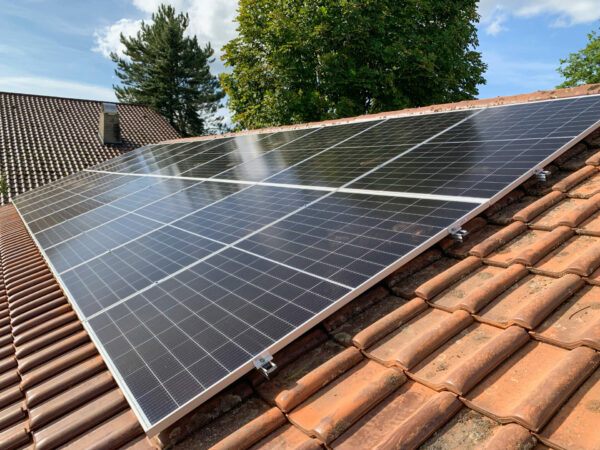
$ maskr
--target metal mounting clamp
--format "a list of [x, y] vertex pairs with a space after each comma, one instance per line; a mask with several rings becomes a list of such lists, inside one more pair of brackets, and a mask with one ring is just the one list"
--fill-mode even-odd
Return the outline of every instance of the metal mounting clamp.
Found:
[[272, 361], [273, 359], [272, 355], [268, 354], [260, 357], [256, 360], [253, 363], [256, 369], [260, 371], [268, 380], [270, 374], [277, 369], [277, 365]]
[[468, 231], [463, 229], [460, 227], [450, 228], [449, 233], [451, 238], [459, 242], [463, 242], [464, 238], [468, 235]]
[[548, 178], [551, 174], [551, 172], [546, 170], [540, 169], [535, 169], [533, 173], [537, 180], [544, 183], [548, 181]]

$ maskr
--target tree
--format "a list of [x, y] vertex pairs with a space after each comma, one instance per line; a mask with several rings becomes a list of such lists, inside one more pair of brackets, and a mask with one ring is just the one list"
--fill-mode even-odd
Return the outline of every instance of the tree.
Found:
[[563, 88], [571, 87], [583, 84], [591, 84], [600, 83], [600, 37], [595, 31], [591, 31], [588, 35], [588, 43], [585, 48], [569, 55], [568, 58], [560, 60], [560, 66], [557, 70], [565, 78], [565, 82], [556, 87]]
[[476, 0], [259, 0], [239, 0], [238, 36], [224, 46], [224, 62], [232, 69], [231, 73], [221, 75], [221, 83], [229, 98], [228, 103], [239, 128], [252, 128], [330, 119], [431, 104], [471, 99], [478, 93], [477, 85], [485, 83], [483, 76], [486, 67], [477, 51], [478, 41], [475, 24], [479, 19]]
[[111, 57], [117, 65], [115, 73], [121, 81], [122, 86], [113, 86], [119, 101], [134, 103], [145, 104], [165, 117], [174, 128], [183, 136], [206, 134], [211, 119], [218, 124], [221, 118], [214, 118], [224, 94], [219, 88], [218, 78], [211, 74], [209, 65], [214, 52], [209, 42], [204, 48], [200, 47], [196, 37], [183, 36], [189, 24], [189, 15], [177, 14], [172, 6], [161, 5], [149, 23], [142, 22], [140, 31], [133, 37], [120, 36], [121, 42], [125, 47], [123, 58], [112, 52]]

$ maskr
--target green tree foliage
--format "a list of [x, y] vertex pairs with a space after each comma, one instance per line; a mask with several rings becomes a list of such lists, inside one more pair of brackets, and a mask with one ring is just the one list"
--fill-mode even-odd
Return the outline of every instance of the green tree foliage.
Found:
[[588, 43], [585, 48], [575, 53], [571, 53], [568, 58], [559, 60], [561, 65], [557, 70], [565, 78], [565, 82], [556, 87], [563, 88], [571, 87], [583, 84], [591, 84], [600, 83], [600, 37], [594, 30], [588, 34]]
[[209, 65], [214, 52], [209, 42], [203, 49], [199, 45], [196, 37], [185, 36], [184, 33], [189, 24], [189, 15], [180, 13], [176, 14], [174, 7], [161, 5], [149, 23], [143, 22], [136, 36], [128, 38], [121, 34], [120, 41], [125, 46], [124, 59], [112, 52], [111, 57], [117, 65], [116, 74], [121, 81], [121, 86], [113, 86], [118, 100], [125, 102], [146, 104], [165, 117], [176, 130], [184, 136], [204, 134], [211, 131], [207, 125], [211, 122], [218, 124], [220, 119], [215, 117], [220, 101], [225, 95], [220, 89], [217, 77], [211, 74]]
[[486, 67], [477, 51], [478, 41], [475, 24], [479, 19], [476, 0], [239, 0], [238, 36], [224, 47], [224, 62], [233, 69], [231, 73], [221, 75], [221, 83], [229, 98], [229, 107], [234, 113], [233, 118], [239, 128], [252, 128], [330, 119], [431, 104], [471, 99], [478, 93], [477, 85], [485, 82], [483, 75]]

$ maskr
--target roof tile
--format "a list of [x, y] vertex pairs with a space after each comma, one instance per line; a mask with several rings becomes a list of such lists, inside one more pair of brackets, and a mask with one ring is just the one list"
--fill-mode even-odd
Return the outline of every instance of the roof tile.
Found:
[[479, 268], [482, 264], [482, 262], [479, 258], [473, 257], [469, 257], [459, 262], [433, 278], [419, 286], [415, 291], [415, 294], [425, 300], [430, 300], [435, 296], [457, 281]]
[[389, 366], [398, 366], [406, 370], [412, 368], [437, 348], [473, 322], [472, 318], [467, 312], [460, 310], [453, 313], [449, 313], [433, 308], [429, 308], [398, 329], [364, 351], [368, 356]]
[[550, 316], [531, 333], [537, 339], [567, 348], [574, 348], [585, 344], [600, 351], [600, 287], [586, 286], [565, 302]]
[[482, 310], [475, 314], [475, 319], [500, 327], [507, 327], [513, 325], [518, 325], [528, 329], [533, 329], [540, 323], [560, 304], [583, 286], [584, 282], [577, 275], [567, 275], [558, 279], [537, 275], [528, 275], [491, 302]]
[[360, 349], [366, 349], [390, 333], [408, 322], [417, 315], [427, 309], [427, 305], [421, 298], [415, 298], [396, 309], [356, 334], [352, 340], [353, 344]]
[[600, 266], [600, 237], [588, 236], [575, 236], [554, 250], [538, 262], [532, 269], [533, 272], [553, 276], [560, 276], [567, 273], [576, 274], [582, 276], [588, 276], [592, 274], [594, 270]]
[[71, 440], [127, 408], [127, 403], [120, 390], [114, 389], [93, 400], [92, 404], [86, 404], [61, 417], [50, 424], [38, 430], [33, 430], [33, 438], [36, 448], [41, 450], [45, 449], [54, 448]]
[[332, 337], [338, 342], [346, 346], [353, 345], [352, 340], [355, 336], [392, 312], [406, 304], [407, 300], [390, 294], [364, 311], [359, 315], [352, 318], [345, 322], [337, 328], [330, 331]]
[[362, 448], [368, 442], [369, 447], [382, 448], [416, 448], [461, 409], [461, 404], [454, 394], [447, 392], [439, 393], [415, 382], [409, 381], [361, 419], [351, 428], [332, 444], [337, 450]]
[[444, 249], [445, 254], [455, 258], [462, 259], [467, 258], [470, 254], [472, 248], [496, 233], [502, 228], [500, 226], [488, 224], [482, 228], [468, 234], [463, 240], [463, 242], [457, 242], [449, 238], [447, 242], [451, 242], [451, 245]]
[[586, 347], [580, 347], [571, 351], [540, 342], [531, 342], [519, 350], [464, 397], [467, 406], [477, 410], [503, 423], [514, 421], [533, 431], [537, 431], [547, 422], [560, 406], [594, 370], [600, 362], [600, 354]]
[[362, 360], [362, 355], [355, 347], [349, 347], [312, 371], [297, 381], [291, 389], [281, 391], [275, 400], [278, 407], [284, 412], [288, 412], [323, 387], [347, 371]]
[[319, 442], [303, 433], [294, 426], [289, 424], [279, 428], [276, 432], [275, 432], [266, 437], [251, 447], [252, 450], [278, 450], [282, 449], [297, 450], [318, 450], [322, 448]]
[[555, 184], [552, 188], [553, 190], [565, 193], [567, 192], [577, 185], [591, 176], [597, 174], [597, 168], [587, 165], [581, 169], [571, 174], [559, 182]]
[[325, 443], [330, 443], [339, 436], [369, 410], [406, 381], [406, 377], [400, 372], [392, 368], [386, 368], [373, 361], [365, 361], [354, 367], [346, 373], [309, 398], [289, 413], [288, 417], [291, 422], [310, 435], [316, 437]]
[[570, 190], [568, 192], [568, 196], [572, 198], [589, 198], [599, 193], [600, 193], [600, 173], [596, 173], [591, 176]]
[[389, 287], [394, 294], [409, 300], [415, 297], [415, 290], [421, 285], [444, 270], [448, 269], [459, 261], [456, 259], [443, 256], [428, 265], [419, 269], [406, 278]]
[[531, 228], [549, 231], [557, 227], [562, 225], [574, 228], [597, 211], [599, 207], [598, 200], [595, 196], [589, 199], [584, 199], [568, 198], [562, 201], [552, 208], [544, 212], [535, 218], [529, 225]]
[[596, 370], [594, 374], [585, 382], [538, 435], [544, 443], [555, 448], [568, 449], [595, 449], [600, 447], [600, 433], [598, 433], [598, 416], [600, 412], [600, 370]]
[[549, 232], [535, 230], [528, 230], [518, 236], [485, 258], [484, 261], [488, 263], [506, 267], [513, 264], [522, 264], [526, 266], [531, 266], [537, 262], [555, 248], [571, 237], [574, 233], [571, 229], [565, 226], [561, 226]]
[[456, 335], [408, 372], [410, 377], [436, 390], [446, 389], [460, 395], [466, 393], [515, 351], [529, 341], [528, 334], [520, 327], [510, 327], [505, 330], [479, 323], [475, 323]]
[[503, 425], [473, 410], [463, 407], [457, 414], [448, 421], [446, 425], [437, 431], [420, 447], [425, 450], [470, 450], [483, 449], [490, 450], [495, 448], [499, 450], [532, 448], [535, 440], [528, 430], [516, 424]]
[[272, 432], [284, 425], [286, 421], [282, 412], [277, 408], [272, 408], [267, 411], [228, 436], [211, 448], [214, 450], [245, 449], [264, 438]]
[[519, 221], [528, 223], [551, 207], [562, 201], [566, 196], [562, 193], [557, 191], [553, 191], [533, 202], [528, 205], [514, 214], [513, 219]]
[[470, 254], [478, 257], [486, 257], [495, 250], [505, 245], [526, 231], [528, 226], [521, 222], [515, 222], [503, 228], [474, 247], [471, 250]]
[[478, 311], [503, 292], [519, 280], [528, 274], [528, 270], [521, 264], [516, 264], [506, 269], [493, 266], [482, 266], [429, 301], [431, 305], [451, 312], [461, 309], [474, 313]]

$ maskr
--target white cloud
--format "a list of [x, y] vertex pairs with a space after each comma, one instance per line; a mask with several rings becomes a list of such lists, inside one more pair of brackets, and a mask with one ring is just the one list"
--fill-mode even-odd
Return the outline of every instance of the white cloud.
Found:
[[134, 20], [123, 18], [114, 24], [106, 27], [101, 30], [97, 30], [94, 34], [96, 42], [96, 47], [93, 48], [94, 51], [102, 53], [106, 58], [110, 58], [111, 52], [116, 52], [119, 56], [123, 57], [124, 46], [120, 41], [120, 37], [121, 33], [127, 36], [135, 35], [141, 25], [141, 20]]
[[0, 77], [0, 91], [23, 93], [73, 98], [112, 101], [117, 101], [113, 89], [104, 87], [76, 82], [40, 77]]
[[171, 0], [167, 1], [161, 0], [132, 0], [133, 4], [141, 13], [136, 18], [123, 18], [112, 25], [96, 31], [96, 46], [94, 50], [101, 52], [106, 57], [113, 51], [123, 50], [118, 37], [122, 31], [125, 35], [132, 35], [138, 30], [142, 19], [148, 21], [152, 13], [156, 11], [161, 3], [168, 3], [175, 7], [178, 12], [188, 12], [190, 19], [190, 25], [186, 33], [197, 36], [200, 46], [210, 42], [215, 51], [216, 60], [213, 66], [213, 72], [218, 73], [225, 71], [224, 65], [220, 59], [222, 46], [236, 36], [236, 24], [234, 20], [237, 13], [238, 0]]
[[510, 17], [527, 18], [543, 15], [554, 17], [553, 26], [569, 26], [577, 24], [594, 22], [600, 18], [600, 6], [598, 0], [481, 0], [479, 6], [479, 12], [481, 16], [481, 22], [488, 34], [495, 35], [502, 31], [508, 29], [503, 25]]

